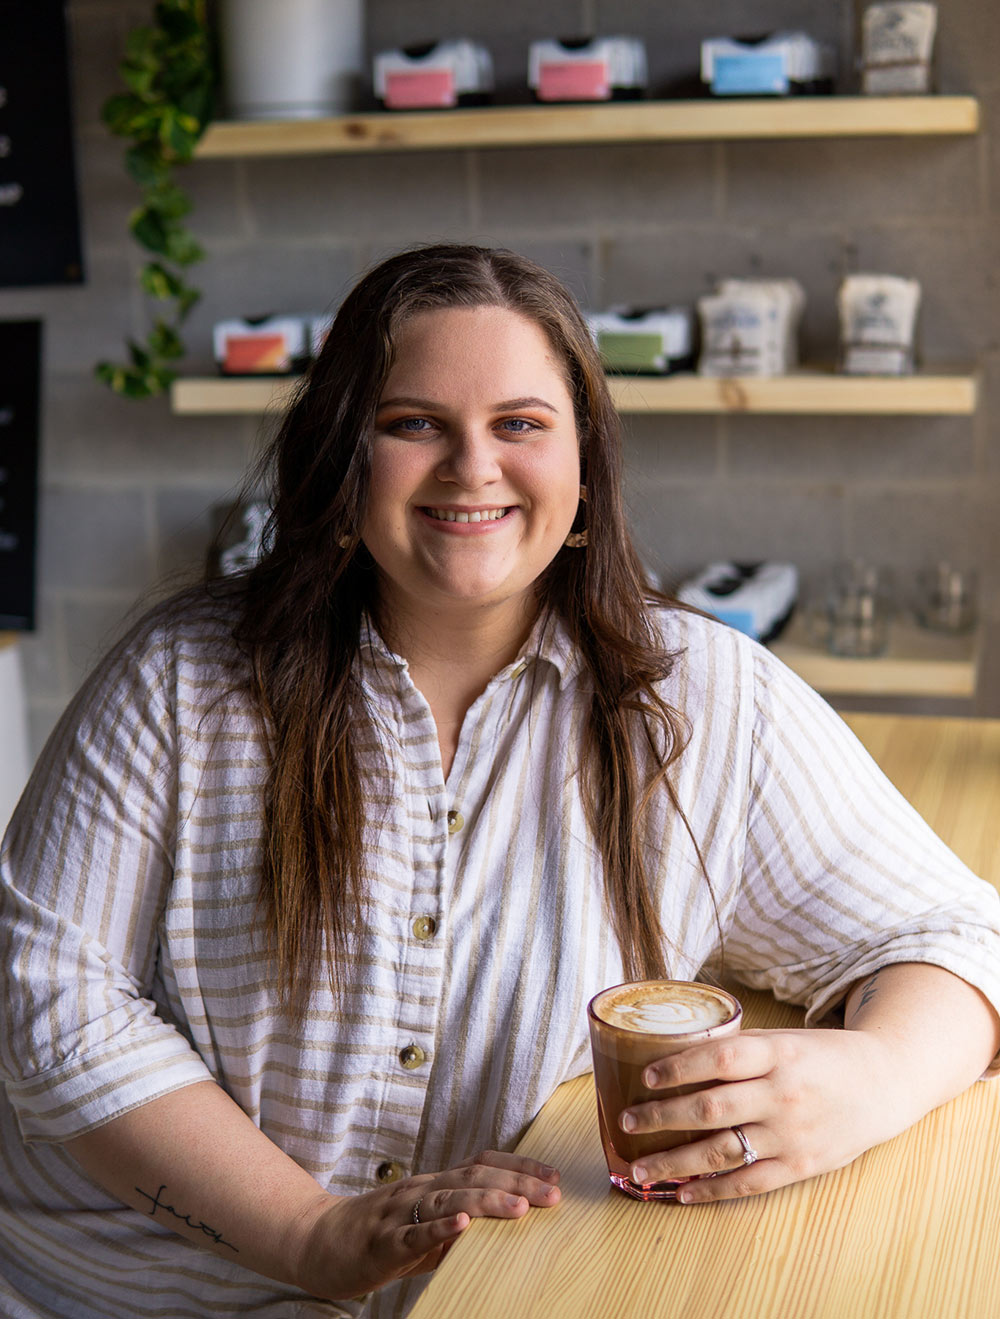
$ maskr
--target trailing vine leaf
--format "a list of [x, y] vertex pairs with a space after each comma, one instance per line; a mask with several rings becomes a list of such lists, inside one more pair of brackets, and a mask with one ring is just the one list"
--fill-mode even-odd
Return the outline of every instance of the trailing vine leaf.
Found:
[[154, 187], [169, 177], [169, 169], [163, 160], [158, 148], [152, 147], [147, 142], [129, 149], [125, 155], [125, 164], [128, 173], [140, 187]]
[[144, 342], [127, 341], [128, 363], [101, 362], [95, 375], [117, 393], [137, 399], [163, 393], [177, 376], [173, 364], [185, 353], [180, 327], [201, 294], [186, 282], [182, 271], [203, 259], [205, 253], [183, 222], [191, 209], [190, 198], [174, 180], [174, 169], [192, 159], [196, 144], [213, 116], [218, 71], [204, 0], [161, 0], [154, 6], [153, 23], [130, 31], [119, 71], [127, 90], [109, 97], [102, 109], [103, 120], [112, 133], [131, 140], [125, 155], [125, 169], [142, 191], [142, 201], [129, 218], [129, 229], [136, 241], [158, 259], [147, 262], [138, 275], [141, 289], [160, 306]]
[[151, 333], [149, 343], [160, 358], [173, 359], [183, 356], [184, 348], [179, 336], [173, 326], [161, 320], [157, 320]]
[[164, 301], [180, 297], [185, 286], [182, 279], [158, 262], [151, 262], [146, 265], [140, 275], [140, 283], [143, 290], [150, 297]]

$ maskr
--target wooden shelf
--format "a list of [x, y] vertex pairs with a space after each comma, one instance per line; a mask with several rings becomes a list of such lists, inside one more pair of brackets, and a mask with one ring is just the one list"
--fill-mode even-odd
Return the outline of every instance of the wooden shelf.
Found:
[[374, 113], [322, 119], [266, 121], [218, 121], [210, 126], [196, 148], [201, 158], [231, 158], [303, 154], [533, 146], [609, 142], [973, 134], [979, 129], [979, 104], [973, 96], [825, 97], [609, 103], [590, 105], [489, 107], [461, 110]]
[[[831, 371], [805, 370], [783, 378], [710, 378], [687, 373], [664, 377], [608, 377], [612, 396], [621, 413], [704, 413], [871, 415], [971, 415], [976, 409], [978, 378], [970, 372], [925, 373], [904, 377], [865, 377], [838, 375]], [[174, 382], [171, 393], [173, 411], [181, 415], [258, 414], [285, 404], [296, 381], [288, 378], [185, 378]]]
[[848, 695], [968, 698], [975, 694], [979, 652], [979, 634], [975, 633], [958, 636], [933, 632], [919, 627], [915, 622], [901, 619], [892, 623], [887, 654], [873, 659], [844, 658], [831, 655], [808, 640], [804, 622], [795, 618], [787, 631], [771, 648], [776, 655], [818, 691], [832, 695]]
[[968, 372], [924, 373], [902, 377], [861, 377], [814, 369], [799, 371], [786, 377], [760, 378], [749, 377], [715, 378], [686, 373], [664, 377], [610, 377], [610, 386], [617, 407], [624, 413], [717, 413], [867, 415], [971, 415], [975, 411], [978, 391], [976, 375]]
[[277, 378], [190, 377], [176, 380], [172, 385], [170, 394], [172, 411], [179, 415], [256, 415], [285, 406], [298, 382], [298, 377]]

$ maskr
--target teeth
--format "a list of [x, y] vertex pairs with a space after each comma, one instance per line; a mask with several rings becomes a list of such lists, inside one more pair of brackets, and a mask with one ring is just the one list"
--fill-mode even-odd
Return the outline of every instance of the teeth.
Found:
[[505, 508], [479, 511], [463, 512], [452, 510], [429, 508], [425, 510], [435, 519], [451, 522], [474, 523], [499, 520], [509, 511]]

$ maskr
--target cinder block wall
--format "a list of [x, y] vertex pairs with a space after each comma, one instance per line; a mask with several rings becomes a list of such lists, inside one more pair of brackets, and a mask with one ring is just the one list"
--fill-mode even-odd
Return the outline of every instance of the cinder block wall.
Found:
[[[941, 556], [980, 565], [989, 630], [980, 696], [950, 709], [1000, 715], [1000, 313], [998, 305], [1000, 189], [1000, 7], [992, 0], [952, 0], [940, 6], [940, 90], [980, 96], [985, 124], [976, 138], [729, 143], [475, 151], [193, 164], [185, 177], [197, 204], [191, 221], [210, 256], [196, 274], [206, 297], [189, 322], [190, 371], [210, 370], [210, 325], [225, 314], [317, 309], [334, 301], [373, 259], [411, 241], [457, 238], [512, 245], [556, 270], [588, 305], [693, 299], [722, 274], [793, 274], [809, 294], [803, 334], [806, 355], [831, 357], [836, 339], [835, 289], [845, 271], [875, 269], [919, 277], [924, 289], [923, 347], [929, 363], [975, 362], [984, 375], [983, 405], [974, 419], [701, 418], [649, 417], [629, 422], [629, 496], [636, 532], [651, 567], [678, 575], [714, 557], [782, 557], [813, 570], [846, 555], [864, 555], [907, 571]], [[122, 336], [141, 328], [143, 311], [133, 275], [142, 258], [125, 233], [135, 194], [121, 166], [121, 147], [99, 124], [99, 105], [113, 91], [125, 33], [150, 11], [132, 0], [75, 0], [70, 4], [77, 133], [88, 279], [85, 287], [0, 291], [0, 319], [37, 314], [46, 324], [39, 632], [24, 644], [34, 744], [38, 747], [83, 674], [135, 603], [164, 577], [199, 566], [209, 533], [209, 509], [238, 485], [262, 429], [254, 418], [173, 418], [165, 402], [121, 402], [92, 380], [93, 362], [120, 351]], [[696, 67], [699, 39], [715, 33], [801, 26], [836, 44], [850, 67], [855, 20], [853, 0], [762, 0], [750, 7], [742, 0], [517, 0], [502, 6], [431, 0], [368, 0], [370, 48], [458, 33], [480, 36], [494, 51], [501, 88], [522, 100], [526, 45], [533, 36], [591, 30], [641, 33], [649, 44], [654, 84], [661, 87]]]

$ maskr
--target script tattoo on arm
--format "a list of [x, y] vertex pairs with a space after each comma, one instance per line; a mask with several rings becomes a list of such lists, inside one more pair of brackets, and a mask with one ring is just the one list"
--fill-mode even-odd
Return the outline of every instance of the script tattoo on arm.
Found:
[[199, 1231], [214, 1242], [227, 1247], [235, 1253], [239, 1253], [237, 1248], [223, 1238], [222, 1234], [204, 1223], [193, 1221], [190, 1215], [181, 1213], [173, 1206], [167, 1203], [161, 1198], [166, 1189], [165, 1183], [159, 1187], [154, 1196], [138, 1187], [134, 1188], [136, 1192], [150, 1202], [149, 1216], [154, 1216], [160, 1208], [174, 1218], [184, 1223], [195, 1231]]

